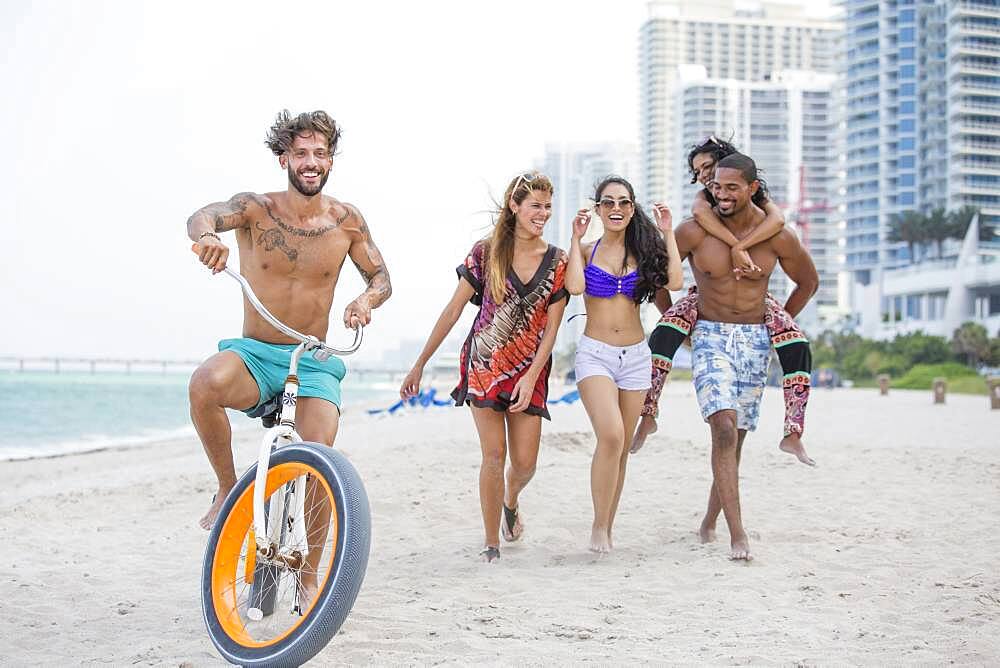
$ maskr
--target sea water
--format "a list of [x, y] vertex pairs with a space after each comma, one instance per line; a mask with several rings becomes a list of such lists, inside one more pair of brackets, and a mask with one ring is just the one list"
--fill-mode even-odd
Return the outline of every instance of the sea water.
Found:
[[[158, 373], [70, 372], [56, 373], [49, 371], [0, 371], [0, 460], [33, 458], [93, 450], [120, 445], [151, 443], [168, 439], [196, 436], [190, 421], [187, 388], [190, 373]], [[343, 385], [344, 408], [382, 401], [389, 405], [398, 392], [390, 383], [366, 383], [351, 379], [350, 372]], [[252, 428], [261, 423], [232, 410], [230, 416], [234, 429]]]

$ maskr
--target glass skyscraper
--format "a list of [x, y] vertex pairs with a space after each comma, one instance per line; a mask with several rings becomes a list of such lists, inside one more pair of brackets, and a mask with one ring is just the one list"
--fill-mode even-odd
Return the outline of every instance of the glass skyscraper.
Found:
[[935, 207], [953, 210], [969, 204], [981, 209], [983, 223], [990, 224], [1000, 218], [1000, 2], [984, 0], [844, 0], [846, 26], [846, 196], [845, 267], [852, 281], [867, 284], [876, 278], [874, 273], [913, 262], [906, 244], [887, 242], [891, 216], [908, 211], [928, 212]]

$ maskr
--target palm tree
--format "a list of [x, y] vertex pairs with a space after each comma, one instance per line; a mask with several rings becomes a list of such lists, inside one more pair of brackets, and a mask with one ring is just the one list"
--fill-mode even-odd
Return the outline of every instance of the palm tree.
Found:
[[930, 214], [925, 217], [924, 224], [926, 236], [928, 241], [933, 241], [937, 248], [937, 257], [940, 259], [943, 255], [943, 244], [945, 240], [952, 237], [953, 231], [953, 225], [949, 215], [943, 207], [939, 207], [932, 210]]
[[968, 365], [974, 368], [982, 361], [990, 357], [991, 349], [989, 337], [986, 327], [972, 321], [964, 323], [953, 332], [952, 347], [955, 353], [965, 356]]
[[911, 261], [916, 262], [915, 245], [924, 243], [927, 239], [926, 232], [925, 217], [920, 213], [913, 211], [906, 211], [900, 214], [891, 214], [887, 240], [891, 242], [904, 242], [908, 245]]
[[[970, 205], [966, 205], [957, 210], [950, 212], [947, 217], [947, 225], [949, 232], [949, 237], [960, 240], [964, 239], [966, 233], [973, 218], [980, 211], [974, 206]], [[980, 225], [980, 240], [988, 240], [992, 235], [989, 227]]]

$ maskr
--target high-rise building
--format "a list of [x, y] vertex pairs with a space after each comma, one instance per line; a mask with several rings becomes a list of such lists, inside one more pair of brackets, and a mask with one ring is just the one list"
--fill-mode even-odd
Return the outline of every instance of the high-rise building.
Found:
[[[767, 185], [771, 200], [786, 212], [789, 224], [794, 225], [816, 263], [820, 278], [820, 289], [815, 299], [821, 317], [837, 318], [838, 304], [838, 273], [841, 269], [839, 244], [840, 232], [837, 208], [841, 184], [837, 77], [832, 74], [792, 71], [773, 73], [767, 80], [753, 81], [708, 78], [704, 66], [680, 66], [671, 113], [684, 121], [677, 126], [676, 144], [688, 147], [713, 134], [720, 134], [719, 128], [731, 128], [732, 135], [724, 134], [721, 139], [731, 140], [742, 152], [753, 157]], [[685, 215], [701, 185], [691, 183], [691, 178], [676, 178], [669, 201], [679, 203]], [[770, 289], [777, 295], [784, 294], [788, 287], [782, 274], [775, 272]]]
[[[994, 0], [845, 0], [846, 32], [846, 267], [852, 285], [884, 287], [896, 279], [885, 274], [922, 258], [910, 256], [909, 244], [888, 242], [893, 216], [910, 211], [927, 213], [938, 208], [953, 211], [971, 205], [980, 211], [979, 225], [988, 228], [1000, 222], [1000, 3]], [[871, 316], [884, 321], [891, 310], [888, 299], [881, 299], [881, 312]], [[860, 302], [872, 303], [855, 297], [861, 287], [852, 287], [852, 308], [861, 310]], [[921, 287], [915, 284], [906, 288], [917, 295]], [[922, 273], [911, 272], [917, 284]], [[951, 243], [952, 252], [957, 252], [958, 242]], [[860, 323], [869, 331], [873, 323]]]
[[545, 237], [549, 242], [563, 249], [569, 249], [572, 219], [580, 208], [593, 204], [594, 188], [605, 177], [612, 174], [621, 176], [635, 184], [638, 162], [636, 149], [632, 144], [606, 142], [602, 143], [572, 143], [546, 144], [544, 157], [536, 162], [539, 170], [551, 179], [555, 188], [552, 217], [546, 226]]
[[[867, 336], [883, 338], [918, 329], [947, 337], [964, 320], [977, 320], [994, 330], [1000, 314], [1000, 285], [992, 268], [998, 248], [996, 240], [978, 241], [978, 233], [1000, 223], [1000, 4], [995, 0], [845, 0], [846, 20], [847, 179], [846, 198], [847, 222], [846, 251], [852, 309], [857, 312], [857, 328]], [[888, 242], [893, 215], [909, 212], [954, 211], [968, 205], [980, 210], [974, 228], [963, 240], [944, 244], [943, 257], [928, 259], [919, 244]]]
[[[763, 2], [753, 5], [735, 0], [703, 0], [699, 3], [680, 0], [661, 0], [650, 4], [650, 16], [641, 28], [639, 53], [641, 166], [643, 176], [642, 195], [647, 201], [668, 195], [675, 184], [686, 179], [685, 146], [679, 142], [684, 135], [678, 128], [685, 119], [675, 114], [671, 98], [679, 75], [678, 66], [688, 64], [703, 65], [708, 78], [763, 81], [773, 72], [783, 70], [808, 70], [831, 74], [837, 71], [837, 51], [842, 23], [809, 17], [801, 6]], [[713, 132], [728, 132], [736, 128], [715, 127]]]
[[970, 205], [980, 210], [982, 224], [989, 227], [1000, 223], [1000, 4], [997, 0], [929, 1], [918, 6], [918, 85], [919, 199], [922, 209], [944, 208], [949, 211]]

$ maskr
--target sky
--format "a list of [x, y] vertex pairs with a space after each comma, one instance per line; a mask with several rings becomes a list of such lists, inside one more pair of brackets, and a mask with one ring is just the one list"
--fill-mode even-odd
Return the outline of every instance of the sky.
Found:
[[[455, 288], [455, 270], [474, 241], [488, 232], [491, 201], [515, 174], [533, 166], [548, 142], [638, 140], [638, 32], [647, 12], [645, 1], [573, 2], [506, 0], [502, 2], [181, 2], [34, 2], [8, 0], [0, 5], [0, 86], [7, 102], [0, 106], [0, 217], [0, 288], [5, 326], [0, 329], [0, 356], [51, 356], [100, 358], [201, 359], [214, 351], [217, 340], [239, 335], [242, 315], [238, 285], [226, 276], [211, 276], [190, 252], [184, 223], [197, 208], [244, 191], [284, 191], [287, 179], [262, 141], [278, 111], [328, 110], [344, 131], [325, 193], [356, 205], [363, 213], [389, 268], [395, 292], [375, 314], [357, 363], [375, 362], [405, 339], [424, 339]], [[348, 262], [335, 295], [330, 342], [341, 341], [341, 311], [365, 286]]]

